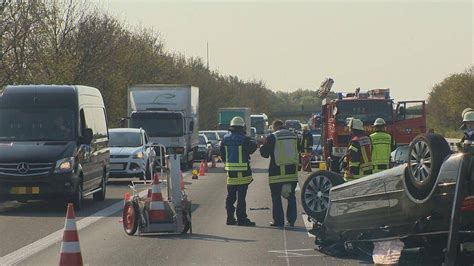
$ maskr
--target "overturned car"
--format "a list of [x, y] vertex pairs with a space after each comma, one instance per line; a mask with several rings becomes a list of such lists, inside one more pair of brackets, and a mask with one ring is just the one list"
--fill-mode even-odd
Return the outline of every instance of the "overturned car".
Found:
[[460, 243], [474, 242], [474, 161], [472, 153], [452, 153], [448, 144], [440, 134], [423, 134], [416, 137], [409, 146], [408, 162], [397, 167], [345, 183], [340, 175], [327, 171], [318, 171], [309, 176], [303, 186], [301, 195], [303, 208], [314, 224], [313, 232], [316, 236], [316, 243], [323, 249], [337, 246], [343, 249], [356, 247], [370, 249], [373, 242], [399, 239], [403, 241], [406, 248], [422, 248], [431, 255], [442, 256], [446, 245], [453, 206], [455, 189], [458, 178], [465, 178], [465, 186], [462, 187], [463, 199], [460, 209], [458, 234]]

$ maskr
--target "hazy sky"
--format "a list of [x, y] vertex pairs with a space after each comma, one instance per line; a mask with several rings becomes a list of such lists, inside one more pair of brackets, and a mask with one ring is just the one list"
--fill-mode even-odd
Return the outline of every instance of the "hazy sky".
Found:
[[426, 99], [432, 86], [450, 74], [464, 71], [473, 64], [473, 17], [474, 9], [472, 1], [327, 1], [307, 1], [303, 2], [289, 1], [218, 1], [210, 2], [198, 1], [116, 0], [96, 0], [109, 11], [125, 20], [127, 24], [151, 27], [160, 32], [165, 41], [167, 50], [191, 56], [206, 58], [206, 42], [209, 42], [210, 67], [224, 74], [236, 75], [242, 79], [262, 79], [271, 90], [291, 91], [300, 88], [316, 89], [324, 78], [329, 76], [335, 79], [333, 90], [353, 91], [355, 87], [368, 88], [390, 88], [396, 100], [411, 99]]

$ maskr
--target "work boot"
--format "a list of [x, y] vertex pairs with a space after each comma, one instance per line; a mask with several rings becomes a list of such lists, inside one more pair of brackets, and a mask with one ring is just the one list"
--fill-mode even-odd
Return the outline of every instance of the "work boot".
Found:
[[226, 224], [229, 225], [236, 225], [237, 223], [236, 219], [234, 218], [227, 218]]
[[241, 226], [255, 226], [256, 224], [256, 223], [249, 220], [250, 219], [244, 219], [246, 220], [238, 221], [238, 225]]

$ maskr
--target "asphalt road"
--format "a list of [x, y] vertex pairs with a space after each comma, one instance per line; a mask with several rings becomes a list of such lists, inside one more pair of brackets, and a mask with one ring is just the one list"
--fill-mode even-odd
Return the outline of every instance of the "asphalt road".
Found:
[[[308, 235], [303, 219], [298, 190], [298, 218], [295, 227], [275, 228], [268, 226], [271, 219], [271, 201], [267, 173], [268, 160], [256, 155], [252, 161], [255, 181], [250, 185], [247, 198], [248, 217], [257, 223], [256, 227], [227, 226], [224, 204], [226, 195], [226, 178], [221, 164], [198, 180], [191, 180], [189, 173], [185, 175], [186, 190], [193, 203], [193, 234], [172, 235], [129, 236], [124, 233], [120, 220], [123, 195], [128, 190], [126, 181], [114, 181], [109, 184], [106, 202], [97, 203], [88, 198], [82, 211], [76, 213], [82, 256], [85, 264], [94, 265], [155, 265], [159, 264], [172, 265], [315, 265], [351, 265], [372, 264], [371, 259], [366, 257], [350, 258], [333, 258], [315, 250], [314, 239]], [[54, 204], [46, 202], [32, 202], [25, 204], [8, 202], [0, 204], [0, 233], [2, 237], [0, 243], [0, 265], [14, 263], [25, 265], [53, 265], [59, 262], [60, 241], [65, 217], [65, 208], [63, 204]], [[307, 175], [301, 174], [300, 179], [300, 187]]]

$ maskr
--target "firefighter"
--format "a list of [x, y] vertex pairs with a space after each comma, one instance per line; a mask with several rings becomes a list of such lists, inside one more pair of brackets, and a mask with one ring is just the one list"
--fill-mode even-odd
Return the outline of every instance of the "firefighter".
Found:
[[470, 108], [466, 108], [462, 113], [462, 118], [463, 120], [461, 125], [461, 129], [464, 129], [464, 135], [462, 139], [461, 138], [461, 143], [473, 145], [472, 144], [474, 141], [474, 109]]
[[348, 162], [348, 166], [345, 172], [344, 176], [344, 180], [347, 181], [359, 178], [366, 175], [372, 174], [372, 170], [371, 147], [371, 142], [369, 137], [365, 135], [362, 121], [352, 117], [349, 121], [348, 126], [351, 131], [352, 138], [349, 144], [347, 158]]
[[272, 210], [273, 222], [270, 223], [271, 226], [283, 227], [285, 224], [284, 214], [281, 197], [283, 196], [288, 200], [286, 218], [289, 226], [293, 226], [297, 218], [297, 210], [296, 205], [295, 190], [298, 180], [297, 172], [298, 158], [297, 136], [293, 133], [283, 127], [283, 122], [280, 120], [275, 120], [272, 124], [275, 132], [268, 136], [265, 144], [260, 149], [260, 153], [262, 157], [267, 158], [271, 157], [269, 168], [269, 182], [272, 200]]
[[390, 153], [395, 149], [395, 144], [393, 138], [390, 134], [385, 131], [386, 123], [383, 118], [377, 118], [373, 124], [374, 132], [370, 135], [370, 139], [372, 144], [372, 155], [373, 173], [379, 172], [388, 169], [390, 165]]
[[[250, 167], [250, 155], [256, 151], [257, 146], [249, 137], [245, 135], [245, 123], [242, 117], [236, 116], [231, 120], [230, 125], [229, 134], [225, 135], [221, 143], [220, 150], [225, 169], [227, 172], [227, 190], [228, 192], [226, 200], [227, 219], [226, 224], [228, 225], [255, 226], [255, 222], [250, 221], [247, 216], [246, 209], [246, 196], [249, 184], [253, 181], [251, 168]], [[233, 206], [237, 200], [237, 209]], [[237, 220], [234, 215], [236, 211]]]
[[310, 164], [310, 157], [312, 150], [313, 142], [313, 138], [311, 133], [308, 128], [309, 127], [304, 125], [301, 139], [299, 141], [298, 147], [300, 154], [300, 162], [304, 171], [310, 171], [311, 173]]

